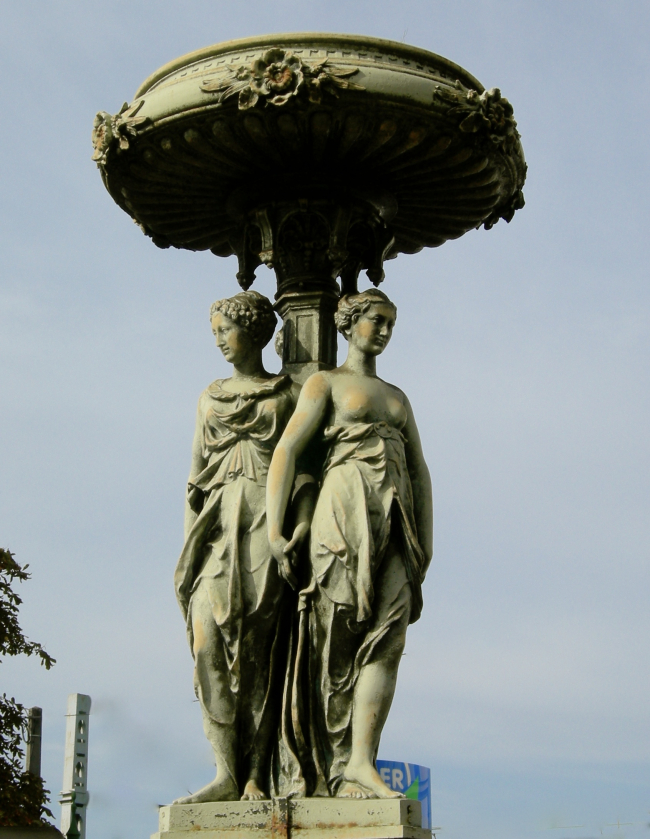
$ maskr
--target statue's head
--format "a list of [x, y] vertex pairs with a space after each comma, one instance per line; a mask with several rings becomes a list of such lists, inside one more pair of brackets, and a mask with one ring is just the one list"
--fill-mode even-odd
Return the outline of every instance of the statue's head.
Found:
[[251, 352], [259, 353], [270, 341], [274, 333], [277, 322], [277, 318], [269, 299], [255, 291], [243, 291], [231, 297], [215, 301], [210, 308], [210, 316], [213, 332], [217, 340], [217, 345], [228, 361], [235, 363], [242, 353], [247, 354]]
[[373, 288], [362, 292], [341, 297], [334, 317], [337, 330], [351, 343], [355, 344], [365, 352], [375, 355], [381, 353], [390, 340], [397, 315], [397, 307], [382, 291]]

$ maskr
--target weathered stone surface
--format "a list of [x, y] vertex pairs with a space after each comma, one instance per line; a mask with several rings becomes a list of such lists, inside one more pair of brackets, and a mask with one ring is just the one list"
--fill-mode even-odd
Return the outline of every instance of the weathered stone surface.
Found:
[[229, 802], [165, 806], [160, 809], [158, 833], [152, 835], [152, 839], [187, 839], [199, 833], [203, 839], [277, 839], [293, 836], [297, 839], [429, 839], [431, 832], [421, 827], [421, 811], [419, 802], [405, 799], [383, 801], [375, 800], [348, 800], [316, 798], [251, 802]]

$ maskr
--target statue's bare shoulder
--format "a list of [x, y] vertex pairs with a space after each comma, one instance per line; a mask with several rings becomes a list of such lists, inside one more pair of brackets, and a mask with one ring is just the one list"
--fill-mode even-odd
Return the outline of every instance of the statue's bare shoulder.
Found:
[[332, 371], [319, 371], [313, 374], [307, 379], [302, 387], [301, 394], [301, 399], [318, 400], [328, 397], [331, 391], [332, 385], [332, 375], [336, 373], [336, 369]]

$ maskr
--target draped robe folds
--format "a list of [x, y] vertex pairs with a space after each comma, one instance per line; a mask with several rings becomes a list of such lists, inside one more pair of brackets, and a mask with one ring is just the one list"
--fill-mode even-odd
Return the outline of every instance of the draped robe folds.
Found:
[[350, 756], [353, 693], [361, 666], [380, 659], [389, 646], [404, 644], [407, 625], [419, 619], [422, 606], [421, 586], [425, 569], [425, 557], [418, 542], [413, 510], [413, 498], [401, 431], [384, 422], [329, 427], [324, 432], [330, 446], [312, 525], [310, 550], [311, 584], [301, 592], [302, 634], [308, 626], [309, 644], [297, 643], [306, 647], [306, 660], [302, 662], [301, 690], [308, 695], [309, 712], [299, 720], [297, 738], [303, 767], [309, 767], [311, 795], [335, 795]]
[[[179, 604], [187, 621], [188, 637], [195, 660], [195, 685], [208, 735], [210, 723], [237, 725], [240, 768], [258, 744], [259, 738], [268, 737], [279, 709], [286, 640], [282, 636], [281, 620], [286, 589], [268, 544], [265, 507], [266, 479], [273, 451], [294, 408], [289, 376], [279, 376], [242, 394], [225, 391], [219, 379], [205, 390], [198, 401], [197, 426], [204, 466], [200, 472], [189, 477], [187, 500], [197, 516], [189, 531], [175, 573], [175, 587]], [[233, 766], [232, 774], [241, 784], [241, 769]], [[193, 637], [197, 626], [207, 641]], [[206, 611], [209, 631], [204, 631]]]

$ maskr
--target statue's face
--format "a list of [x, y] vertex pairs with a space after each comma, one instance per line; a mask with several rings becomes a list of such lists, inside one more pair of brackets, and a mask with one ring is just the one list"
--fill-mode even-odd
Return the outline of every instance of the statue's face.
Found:
[[356, 320], [352, 325], [349, 332], [349, 341], [364, 352], [373, 355], [378, 355], [383, 351], [390, 340], [395, 322], [396, 313], [392, 306], [382, 303], [371, 304], [369, 309]]
[[215, 335], [217, 345], [226, 360], [232, 364], [236, 364], [246, 358], [251, 353], [251, 340], [245, 329], [218, 311], [211, 320], [213, 334]]

